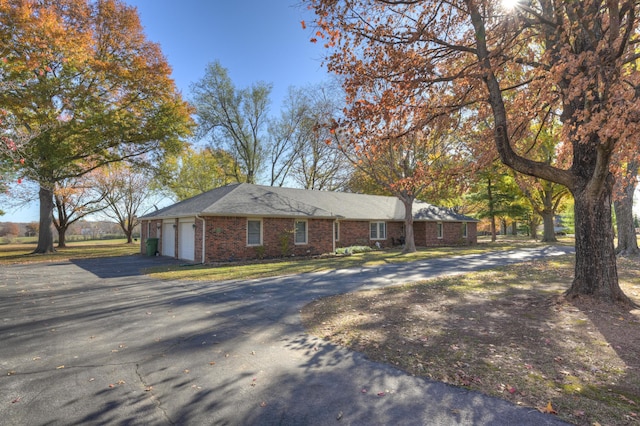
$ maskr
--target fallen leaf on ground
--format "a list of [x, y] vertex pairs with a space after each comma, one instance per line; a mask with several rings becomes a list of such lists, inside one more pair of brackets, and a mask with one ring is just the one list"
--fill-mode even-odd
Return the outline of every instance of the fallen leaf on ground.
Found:
[[553, 407], [551, 401], [549, 401], [546, 407], [545, 407], [539, 410], [542, 412], [548, 414], [552, 414], [556, 415], [558, 414], [556, 410]]
[[63, 369], [66, 367], [63, 365], [59, 365], [61, 366], [56, 367], [56, 369]]

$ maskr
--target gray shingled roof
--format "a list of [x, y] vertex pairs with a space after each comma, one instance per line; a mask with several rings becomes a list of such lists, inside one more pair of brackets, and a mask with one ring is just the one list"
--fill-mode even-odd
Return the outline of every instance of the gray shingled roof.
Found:
[[[261, 186], [241, 183], [223, 186], [159, 210], [143, 217], [144, 219], [201, 216], [281, 217], [298, 217], [331, 218], [359, 220], [404, 220], [404, 205], [395, 197], [367, 195], [348, 193]], [[448, 209], [441, 208], [416, 200], [413, 207], [414, 220], [425, 221], [477, 221], [472, 218], [458, 214]]]

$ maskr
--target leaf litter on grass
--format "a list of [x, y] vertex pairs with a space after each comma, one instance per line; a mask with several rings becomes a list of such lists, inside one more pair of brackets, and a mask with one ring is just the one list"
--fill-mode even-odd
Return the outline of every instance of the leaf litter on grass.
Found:
[[[573, 277], [573, 257], [568, 256], [550, 261], [538, 261], [487, 271], [388, 288], [340, 295], [316, 301], [306, 306], [302, 313], [304, 324], [312, 334], [361, 352], [373, 360], [392, 364], [411, 374], [470, 388], [546, 412], [556, 412], [561, 419], [578, 424], [639, 424], [637, 414], [640, 403], [640, 312], [583, 298], [568, 301], [561, 296]], [[640, 261], [622, 259], [618, 262], [621, 286], [629, 296], [640, 302]]]

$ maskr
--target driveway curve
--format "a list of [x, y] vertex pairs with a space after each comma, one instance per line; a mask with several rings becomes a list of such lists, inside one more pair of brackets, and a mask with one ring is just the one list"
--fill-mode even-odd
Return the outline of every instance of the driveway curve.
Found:
[[572, 252], [571, 248], [552, 246], [483, 254], [275, 278], [227, 282], [157, 281], [138, 272], [171, 259], [134, 256], [53, 263], [3, 266], [0, 270], [0, 425], [63, 425], [108, 424], [147, 425], [331, 425], [335, 424], [366, 425], [551, 425], [564, 424], [554, 417], [464, 389], [411, 376], [388, 365], [371, 362], [362, 355], [331, 344], [305, 333], [298, 314], [303, 305], [320, 297], [362, 289], [397, 284], [447, 274], [461, 273]]

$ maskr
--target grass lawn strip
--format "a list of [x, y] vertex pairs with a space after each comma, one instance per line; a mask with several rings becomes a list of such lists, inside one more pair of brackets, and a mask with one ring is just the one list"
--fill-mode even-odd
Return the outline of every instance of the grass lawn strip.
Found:
[[126, 240], [111, 240], [78, 242], [68, 243], [66, 248], [57, 248], [55, 253], [47, 254], [31, 254], [37, 245], [33, 244], [10, 244], [0, 245], [0, 265], [67, 261], [71, 259], [92, 258], [123, 256], [136, 254], [140, 252], [140, 248], [139, 244], [126, 244]]
[[[561, 295], [571, 281], [573, 274], [573, 256], [565, 256], [547, 261], [539, 261], [480, 272], [377, 290], [357, 292], [318, 300], [305, 307], [302, 314], [305, 327], [313, 334], [363, 353], [372, 360], [392, 364], [412, 374], [476, 390], [506, 399], [518, 404], [546, 411], [549, 403], [562, 419], [580, 425], [609, 425], [640, 424], [640, 310], [631, 310], [594, 302], [588, 298], [567, 301]], [[628, 296], [640, 304], [640, 260], [619, 259], [618, 266], [621, 285]]]
[[[547, 244], [538, 243], [525, 239], [514, 238], [493, 243], [489, 242], [483, 242], [473, 246], [422, 248], [414, 253], [402, 254], [400, 249], [382, 250], [355, 254], [348, 256], [323, 256], [311, 258], [295, 258], [271, 259], [260, 261], [234, 262], [226, 262], [215, 264], [196, 265], [188, 267], [173, 265], [168, 265], [147, 270], [146, 273], [157, 279], [215, 281], [262, 278], [341, 269], [352, 267], [369, 266], [416, 261], [442, 257], [468, 255], [500, 250], [512, 250], [517, 248], [534, 247]], [[573, 245], [573, 240], [567, 240], [562, 242]]]

